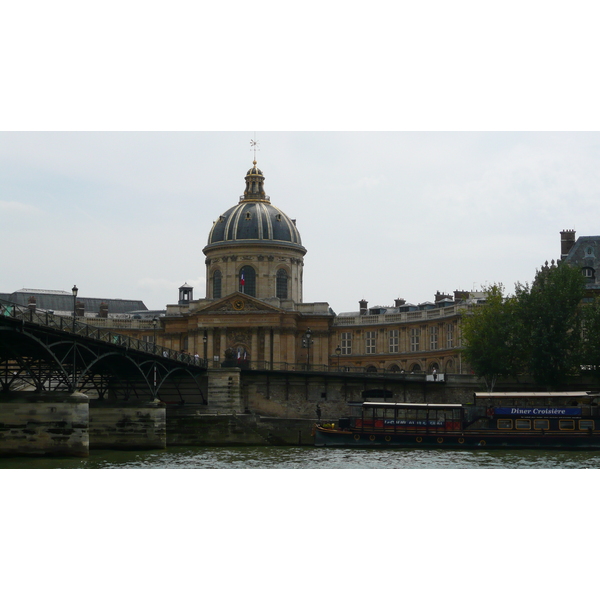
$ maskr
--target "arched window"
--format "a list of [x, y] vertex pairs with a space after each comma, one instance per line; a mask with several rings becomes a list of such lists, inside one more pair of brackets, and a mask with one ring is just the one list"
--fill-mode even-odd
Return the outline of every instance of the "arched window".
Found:
[[256, 273], [254, 268], [250, 266], [244, 266], [240, 269], [239, 276], [239, 291], [251, 296], [256, 297]]
[[220, 270], [216, 270], [213, 274], [213, 298], [217, 299], [222, 297], [222, 278]]
[[288, 298], [288, 275], [286, 269], [280, 269], [277, 271], [276, 286], [276, 294], [277, 298], [284, 300]]

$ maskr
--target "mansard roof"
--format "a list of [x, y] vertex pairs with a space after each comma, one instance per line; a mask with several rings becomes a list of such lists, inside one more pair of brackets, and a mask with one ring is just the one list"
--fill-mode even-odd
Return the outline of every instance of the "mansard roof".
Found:
[[[28, 306], [30, 296], [35, 296], [37, 310], [51, 310], [63, 312], [73, 312], [73, 296], [71, 292], [55, 290], [28, 289], [24, 288], [16, 291], [10, 294], [2, 294], [1, 299], [21, 305]], [[84, 304], [86, 313], [91, 312], [99, 313], [100, 303], [107, 303], [109, 312], [113, 314], [119, 314], [128, 313], [134, 311], [144, 311], [148, 310], [145, 304], [139, 300], [127, 300], [121, 299], [99, 298], [77, 296], [77, 300]]]

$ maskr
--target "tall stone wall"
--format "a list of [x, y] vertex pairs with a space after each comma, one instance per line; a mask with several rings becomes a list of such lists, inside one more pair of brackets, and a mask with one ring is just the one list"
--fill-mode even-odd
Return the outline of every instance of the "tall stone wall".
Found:
[[[323, 420], [332, 420], [348, 415], [354, 405], [358, 406], [367, 400], [384, 400], [392, 402], [438, 403], [468, 403], [472, 401], [473, 391], [481, 391], [481, 384], [471, 377], [447, 377], [446, 382], [436, 382], [426, 381], [424, 376], [408, 376], [402, 380], [396, 380], [380, 378], [338, 376], [311, 374], [278, 373], [274, 371], [269, 373], [243, 372], [241, 380], [241, 400], [244, 411], [271, 417], [315, 419], [317, 403], [320, 408]], [[209, 407], [212, 402], [209, 395]]]
[[169, 446], [187, 445], [196, 446], [236, 446], [303, 445], [310, 446], [314, 445], [313, 429], [316, 421], [312, 419], [287, 419], [264, 417], [252, 414], [221, 415], [211, 414], [191, 414], [184, 409], [170, 408], [167, 423], [167, 442]]
[[10, 393], [0, 395], [0, 455], [78, 456], [85, 457], [89, 455], [89, 433], [88, 428], [89, 410], [87, 397], [82, 394], [69, 395], [56, 393], [46, 395], [28, 393], [24, 395]]
[[89, 439], [90, 449], [161, 449], [166, 447], [166, 410], [164, 404], [156, 402], [126, 406], [122, 403], [117, 405], [107, 405], [95, 402], [90, 405], [89, 428]]
[[239, 368], [220, 368], [218, 369], [209, 369], [208, 378], [208, 412], [232, 413], [234, 412], [239, 413], [244, 411], [241, 401], [241, 373]]

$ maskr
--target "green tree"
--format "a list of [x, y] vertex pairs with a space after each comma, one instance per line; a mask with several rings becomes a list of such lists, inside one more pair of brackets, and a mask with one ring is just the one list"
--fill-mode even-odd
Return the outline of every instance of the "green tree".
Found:
[[498, 376], [517, 376], [523, 367], [523, 344], [520, 325], [518, 321], [518, 306], [514, 297], [504, 298], [504, 288], [502, 284], [494, 284], [482, 290], [487, 294], [485, 304], [476, 305], [464, 313], [461, 324], [462, 337], [465, 357], [477, 376], [484, 378], [488, 390], [492, 392]]
[[566, 376], [579, 371], [581, 356], [581, 346], [580, 305], [585, 289], [585, 279], [579, 269], [564, 262], [555, 264], [553, 260], [551, 266], [547, 264], [537, 271], [535, 279], [532, 286], [517, 284], [516, 295], [518, 310], [517, 318], [521, 325], [527, 358], [526, 371], [533, 376], [537, 383], [553, 388], [563, 382]]
[[581, 349], [580, 363], [585, 370], [589, 370], [596, 378], [600, 378], [600, 298], [596, 298], [591, 302], [584, 304], [582, 308], [582, 326]]

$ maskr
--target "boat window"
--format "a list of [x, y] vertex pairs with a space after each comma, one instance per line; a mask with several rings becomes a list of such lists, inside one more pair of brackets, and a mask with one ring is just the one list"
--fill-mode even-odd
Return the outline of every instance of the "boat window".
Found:
[[559, 421], [559, 429], [562, 430], [574, 430], [575, 428], [575, 424], [574, 420], [568, 420], [562, 419], [560, 420]]
[[548, 419], [535, 419], [534, 422], [534, 429], [537, 430], [549, 430], [550, 428]]
[[512, 419], [498, 419], [498, 429], [512, 429]]
[[517, 430], [527, 430], [531, 429], [531, 420], [527, 419], [516, 419], [515, 422], [515, 426]]
[[595, 428], [595, 424], [593, 420], [580, 420], [579, 423], [579, 429], [582, 430], [594, 430]]

